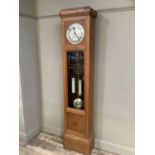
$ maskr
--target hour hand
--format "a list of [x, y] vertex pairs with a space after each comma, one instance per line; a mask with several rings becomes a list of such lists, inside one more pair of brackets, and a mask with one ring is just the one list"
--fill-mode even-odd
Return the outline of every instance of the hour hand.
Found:
[[74, 33], [78, 39], [79, 41], [79, 36], [75, 33], [77, 32], [75, 30]]

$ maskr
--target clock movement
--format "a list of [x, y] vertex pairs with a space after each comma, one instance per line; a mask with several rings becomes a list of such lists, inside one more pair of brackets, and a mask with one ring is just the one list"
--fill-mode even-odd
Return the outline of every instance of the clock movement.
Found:
[[70, 149], [86, 154], [90, 154], [94, 144], [93, 119], [94, 95], [94, 43], [95, 23], [95, 19], [97, 15], [96, 11], [89, 7], [79, 7], [81, 8], [66, 9], [60, 11], [61, 22], [62, 42], [63, 67], [64, 87], [64, 147]]

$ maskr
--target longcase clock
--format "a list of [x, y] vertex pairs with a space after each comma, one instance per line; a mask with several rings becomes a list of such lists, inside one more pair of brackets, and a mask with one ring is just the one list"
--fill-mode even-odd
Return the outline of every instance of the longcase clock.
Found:
[[62, 10], [60, 11], [62, 36], [62, 42], [63, 64], [64, 88], [64, 147], [70, 149], [86, 154], [90, 154], [94, 144], [93, 122], [94, 90], [94, 41], [95, 19], [98, 13], [90, 7], [80, 7], [82, 8], [77, 8]]

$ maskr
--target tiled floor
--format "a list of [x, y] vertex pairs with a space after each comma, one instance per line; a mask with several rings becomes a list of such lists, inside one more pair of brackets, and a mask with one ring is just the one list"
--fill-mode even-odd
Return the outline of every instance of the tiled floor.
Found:
[[[20, 146], [20, 151], [19, 149], [20, 155], [80, 155], [82, 154], [69, 150], [63, 148], [63, 139], [62, 139], [59, 137], [51, 135], [49, 135], [45, 133], [41, 133], [41, 134], [32, 140], [28, 145], [24, 146]], [[96, 149], [95, 148], [92, 152], [92, 155], [117, 155], [109, 152]]]

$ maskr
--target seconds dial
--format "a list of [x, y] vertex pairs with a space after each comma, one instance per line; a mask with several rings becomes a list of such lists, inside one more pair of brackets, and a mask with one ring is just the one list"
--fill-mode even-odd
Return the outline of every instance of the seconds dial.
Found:
[[66, 35], [67, 38], [70, 43], [74, 44], [78, 44], [83, 40], [84, 36], [84, 29], [82, 25], [78, 23], [74, 23], [70, 25], [67, 30]]

